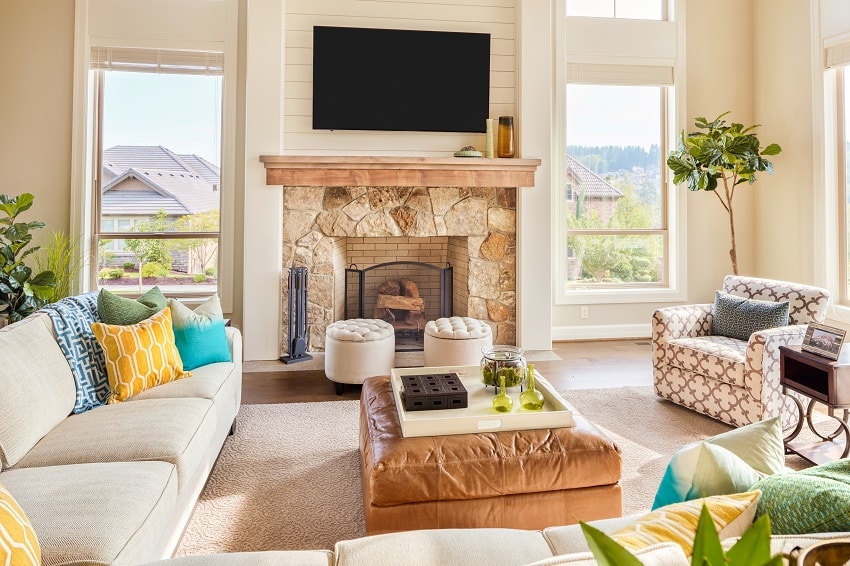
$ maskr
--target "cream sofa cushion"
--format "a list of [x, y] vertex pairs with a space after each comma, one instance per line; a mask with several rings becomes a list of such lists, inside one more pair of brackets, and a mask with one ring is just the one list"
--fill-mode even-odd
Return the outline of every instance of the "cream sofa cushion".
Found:
[[[656, 544], [632, 553], [645, 566], [689, 566], [690, 562], [679, 544], [667, 543]], [[590, 551], [565, 555], [561, 555], [535, 562], [525, 566], [557, 566], [561, 565], [582, 566], [597, 566], [598, 564]]]
[[101, 463], [9, 470], [0, 474], [0, 480], [14, 496], [31, 520], [42, 547], [42, 562], [43, 566], [91, 564], [133, 565], [158, 558], [161, 547], [161, 537], [174, 512], [177, 495], [177, 480], [174, 466], [167, 462], [134, 462]]
[[473, 528], [469, 529], [441, 529], [410, 531], [370, 536], [352, 540], [338, 542], [335, 547], [337, 564], [344, 566], [372, 566], [380, 564], [403, 564], [407, 566], [425, 566], [459, 564], [496, 566], [524, 564], [551, 557], [551, 549], [540, 531], [494, 528]]
[[49, 328], [52, 324], [46, 314], [37, 314], [0, 330], [0, 461], [3, 469], [13, 466], [46, 434], [70, 414], [74, 406], [76, 391], [70, 367]]
[[[582, 552], [589, 552], [589, 548], [579, 524], [556, 526], [544, 529], [543, 534], [556, 555], [564, 555]], [[620, 517], [591, 521], [592, 526], [608, 534], [633, 523], [643, 515], [635, 514], [624, 517]]]
[[316, 550], [314, 551], [276, 551], [231, 553], [211, 555], [200, 555], [179, 557], [148, 564], [143, 566], [290, 566], [334, 566], [334, 556], [332, 552], [325, 550]]
[[216, 411], [210, 399], [162, 399], [130, 402], [104, 406], [68, 417], [40, 441], [18, 464], [15, 468], [27, 468], [98, 462], [135, 462], [147, 460], [157, 460], [173, 464], [177, 467], [178, 486], [181, 493], [185, 483], [193, 478], [199, 465], [207, 461], [217, 423]]

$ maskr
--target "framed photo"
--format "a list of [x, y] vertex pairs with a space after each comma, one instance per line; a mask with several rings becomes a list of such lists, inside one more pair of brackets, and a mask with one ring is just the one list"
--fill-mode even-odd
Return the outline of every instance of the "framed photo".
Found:
[[816, 323], [810, 322], [802, 344], [801, 349], [836, 361], [839, 357], [846, 332], [845, 330]]

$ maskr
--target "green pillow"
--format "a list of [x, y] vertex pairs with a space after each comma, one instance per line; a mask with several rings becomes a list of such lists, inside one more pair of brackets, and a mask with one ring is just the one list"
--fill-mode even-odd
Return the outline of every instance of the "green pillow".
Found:
[[796, 472], [777, 474], [761, 480], [752, 486], [752, 490], [762, 490], [762, 496], [758, 504], [757, 515], [769, 514], [772, 534], [781, 535], [827, 532], [838, 532], [850, 530], [850, 459], [841, 459], [836, 461]]
[[163, 309], [167, 306], [167, 300], [158, 287], [155, 286], [136, 299], [131, 299], [119, 296], [105, 289], [100, 289], [97, 302], [99, 315], [102, 322], [113, 325], [129, 325], [136, 324], [150, 317]]

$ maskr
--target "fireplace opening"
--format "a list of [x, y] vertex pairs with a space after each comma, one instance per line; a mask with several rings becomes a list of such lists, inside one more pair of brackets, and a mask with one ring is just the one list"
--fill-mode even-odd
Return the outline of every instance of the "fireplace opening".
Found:
[[448, 263], [442, 266], [422, 262], [402, 261], [392, 261], [360, 269], [353, 263], [345, 270], [345, 297], [344, 302], [345, 318], [377, 318], [389, 322], [395, 329], [396, 351], [420, 351], [424, 349], [424, 328], [428, 321], [453, 315], [453, 267]]

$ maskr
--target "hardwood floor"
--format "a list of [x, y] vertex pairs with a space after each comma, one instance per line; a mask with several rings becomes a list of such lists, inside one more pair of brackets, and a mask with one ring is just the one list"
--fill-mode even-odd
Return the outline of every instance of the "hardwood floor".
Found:
[[[552, 352], [562, 359], [534, 361], [535, 368], [559, 390], [646, 385], [652, 385], [652, 374], [650, 344], [649, 339], [555, 342]], [[334, 384], [328, 380], [321, 369], [298, 370], [296, 365], [288, 366], [271, 362], [264, 365], [263, 371], [248, 371], [243, 369], [243, 404], [280, 403], [359, 399], [360, 385], [347, 385], [342, 396], [336, 395]]]

